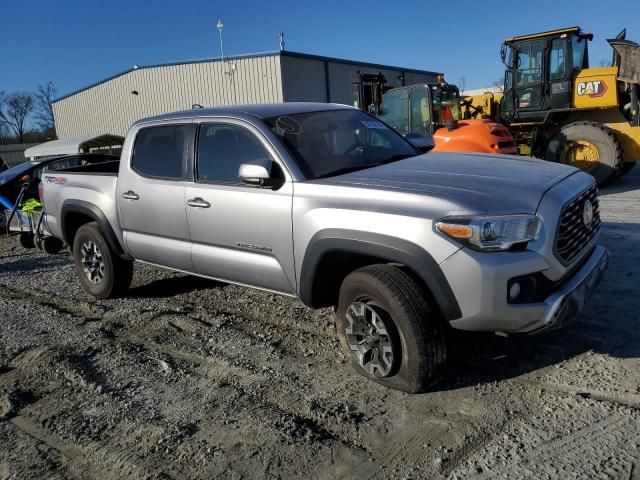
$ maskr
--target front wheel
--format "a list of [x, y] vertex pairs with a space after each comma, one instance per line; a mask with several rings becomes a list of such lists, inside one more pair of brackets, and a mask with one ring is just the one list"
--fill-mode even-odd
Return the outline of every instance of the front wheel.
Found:
[[412, 393], [423, 392], [440, 379], [446, 360], [446, 347], [443, 323], [426, 299], [424, 294], [412, 278], [394, 266], [382, 264], [364, 267], [353, 272], [346, 277], [341, 287], [336, 315], [336, 326], [342, 349], [358, 372], [371, 380], [386, 386]]
[[72, 251], [76, 272], [84, 289], [93, 296], [102, 299], [115, 297], [125, 293], [128, 289], [131, 283], [133, 267], [132, 262], [121, 259], [112, 251], [103, 236], [97, 223], [93, 222], [84, 225], [79, 228], [74, 238]]

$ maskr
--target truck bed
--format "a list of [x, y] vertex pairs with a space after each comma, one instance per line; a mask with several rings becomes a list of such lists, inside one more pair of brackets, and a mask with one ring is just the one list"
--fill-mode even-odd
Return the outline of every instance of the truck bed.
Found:
[[49, 173], [66, 173], [97, 174], [118, 175], [120, 160], [114, 160], [107, 162], [101, 162], [80, 166], [72, 167], [65, 169], [60, 169], [48, 172]]
[[96, 205], [107, 217], [107, 221], [112, 225], [118, 225], [116, 209], [116, 196], [119, 161], [112, 161], [71, 168], [64, 170], [48, 171], [43, 173], [41, 179], [42, 187], [40, 192], [47, 225], [52, 234], [58, 238], [64, 238], [62, 234], [62, 227], [59, 216], [62, 212], [66, 202], [71, 202], [77, 205]]

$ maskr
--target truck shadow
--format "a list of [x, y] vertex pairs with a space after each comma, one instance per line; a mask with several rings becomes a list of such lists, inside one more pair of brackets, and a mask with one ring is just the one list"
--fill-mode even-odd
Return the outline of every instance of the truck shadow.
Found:
[[12, 255], [6, 255], [0, 258], [0, 277], [3, 273], [18, 274], [32, 274], [69, 266], [69, 255], [61, 255], [37, 256], [25, 249], [23, 253]]
[[630, 173], [625, 176], [618, 178], [609, 185], [605, 185], [599, 189], [599, 196], [605, 196], [622, 193], [634, 190], [638, 190], [640, 187], [640, 167], [636, 166]]
[[164, 298], [200, 290], [217, 288], [221, 288], [228, 285], [222, 282], [189, 275], [181, 275], [155, 280], [150, 283], [144, 284], [130, 289], [127, 296], [133, 298]]
[[544, 370], [550, 367], [561, 368], [563, 362], [590, 352], [603, 354], [613, 358], [640, 358], [640, 338], [627, 331], [623, 339], [615, 326], [598, 326], [583, 318], [579, 318], [572, 324], [561, 330], [557, 330], [534, 336], [515, 336], [508, 338], [497, 337], [491, 334], [481, 335], [457, 335], [450, 347], [450, 368], [445, 381], [437, 386], [436, 390], [448, 390], [511, 379], [537, 371], [542, 375], [546, 374]]

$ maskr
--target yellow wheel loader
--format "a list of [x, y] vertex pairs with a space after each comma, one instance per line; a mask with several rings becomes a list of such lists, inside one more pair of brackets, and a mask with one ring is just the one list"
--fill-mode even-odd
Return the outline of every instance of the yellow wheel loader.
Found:
[[640, 157], [640, 47], [637, 43], [626, 40], [624, 29], [615, 39], [607, 40], [614, 49], [612, 67], [589, 68], [588, 44], [593, 38], [592, 34], [585, 33], [578, 27], [563, 29], [509, 38], [502, 45], [501, 56], [506, 68], [502, 95], [487, 94], [466, 100], [466, 116], [492, 118], [506, 124], [517, 141], [519, 153], [575, 166], [592, 174], [600, 185], [631, 170]]

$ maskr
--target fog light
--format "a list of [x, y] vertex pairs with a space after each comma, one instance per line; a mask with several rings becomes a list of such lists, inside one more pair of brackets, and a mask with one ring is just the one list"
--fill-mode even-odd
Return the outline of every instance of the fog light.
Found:
[[514, 282], [511, 286], [509, 290], [509, 299], [512, 301], [516, 300], [518, 296], [519, 296], [521, 291], [521, 287], [519, 282]]

